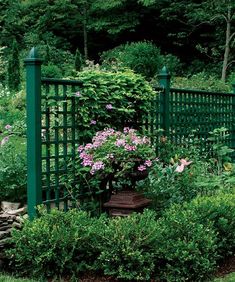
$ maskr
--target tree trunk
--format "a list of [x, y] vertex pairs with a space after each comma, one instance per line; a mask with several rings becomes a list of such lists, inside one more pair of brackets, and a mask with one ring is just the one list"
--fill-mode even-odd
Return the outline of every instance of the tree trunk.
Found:
[[226, 75], [229, 58], [230, 52], [230, 47], [231, 29], [231, 9], [232, 8], [228, 7], [228, 11], [226, 21], [226, 39], [224, 53], [223, 65], [222, 70], [222, 74], [221, 79], [224, 83], [226, 79]]
[[84, 10], [84, 14], [83, 27], [83, 31], [84, 47], [84, 54], [85, 60], [88, 60], [88, 39], [87, 24], [87, 9], [85, 6]]

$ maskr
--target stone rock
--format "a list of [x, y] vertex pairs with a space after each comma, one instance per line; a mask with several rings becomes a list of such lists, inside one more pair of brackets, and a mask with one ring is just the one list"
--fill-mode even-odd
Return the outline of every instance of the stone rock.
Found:
[[1, 204], [1, 209], [4, 211], [15, 210], [19, 209], [20, 205], [21, 205], [20, 203], [16, 203], [4, 201], [2, 201]]
[[3, 239], [7, 238], [7, 236], [8, 238], [11, 231], [11, 227], [10, 229], [8, 229], [5, 231], [0, 231], [0, 240]]
[[12, 229], [15, 228], [20, 229], [23, 221], [27, 218], [28, 218], [27, 211], [27, 206], [21, 207], [20, 209], [20, 204], [18, 203], [14, 203], [6, 202], [2, 201], [0, 207], [1, 205], [0, 214], [0, 268], [2, 263], [3, 264], [6, 257], [4, 251], [5, 250], [9, 247]]
[[24, 207], [14, 210], [7, 210], [6, 213], [10, 215], [22, 215], [26, 213], [26, 207]]

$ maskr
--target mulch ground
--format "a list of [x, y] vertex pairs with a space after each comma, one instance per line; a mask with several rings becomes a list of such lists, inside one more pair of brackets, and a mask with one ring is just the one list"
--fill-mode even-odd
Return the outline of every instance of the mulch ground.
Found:
[[226, 258], [224, 261], [222, 261], [217, 270], [215, 276], [218, 277], [224, 277], [224, 276], [233, 272], [235, 272], [235, 256], [234, 256]]
[[[215, 277], [223, 277], [233, 272], [235, 272], [235, 256], [233, 256], [225, 259], [221, 262], [215, 274]], [[79, 280], [79, 282], [120, 282], [124, 280], [116, 279], [112, 277], [95, 276], [91, 274], [83, 276]], [[151, 281], [154, 282], [154, 280]]]

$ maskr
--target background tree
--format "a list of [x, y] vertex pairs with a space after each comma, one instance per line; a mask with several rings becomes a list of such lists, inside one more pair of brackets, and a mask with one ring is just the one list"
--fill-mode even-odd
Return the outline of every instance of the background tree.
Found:
[[9, 89], [14, 91], [18, 91], [20, 87], [20, 65], [19, 52], [16, 40], [14, 40], [12, 46], [8, 61], [8, 85]]
[[[139, 0], [144, 6], [156, 6], [161, 4], [165, 4], [161, 8], [161, 16], [168, 21], [174, 22], [178, 22], [177, 27], [177, 31], [174, 35], [179, 41], [183, 39], [184, 45], [188, 38], [193, 38], [193, 41], [197, 49], [213, 61], [222, 61], [221, 68], [221, 77], [222, 81], [225, 81], [228, 67], [234, 62], [231, 50], [234, 46], [235, 28], [235, 2], [232, 0], [209, 0], [203, 1], [189, 0], [173, 1], [165, 0], [167, 1], [151, 0]], [[221, 24], [223, 22], [226, 24]]]

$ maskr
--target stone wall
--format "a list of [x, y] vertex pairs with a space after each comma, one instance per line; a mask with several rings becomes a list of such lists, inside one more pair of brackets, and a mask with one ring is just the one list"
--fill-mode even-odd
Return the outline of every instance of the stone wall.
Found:
[[27, 217], [27, 208], [26, 206], [22, 207], [21, 208], [19, 203], [1, 202], [0, 215], [0, 267], [3, 266], [4, 258], [5, 258], [4, 251], [9, 245], [9, 239], [11, 236], [11, 232], [13, 228], [17, 228], [20, 229], [22, 221]]

